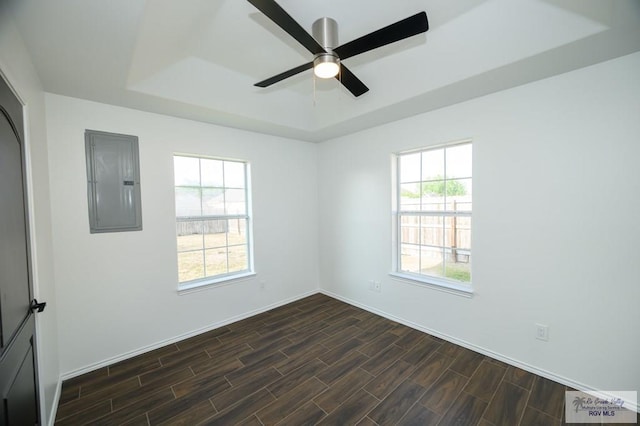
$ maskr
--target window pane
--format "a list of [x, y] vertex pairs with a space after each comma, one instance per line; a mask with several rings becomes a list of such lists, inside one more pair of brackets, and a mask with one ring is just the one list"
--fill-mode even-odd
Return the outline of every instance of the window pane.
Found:
[[443, 277], [443, 248], [438, 248], [426, 247], [422, 246], [420, 253], [421, 268], [420, 272], [423, 274], [427, 274], [432, 276]]
[[227, 220], [209, 220], [204, 222], [205, 235], [204, 236], [204, 243], [206, 248], [211, 248], [226, 247], [227, 243]]
[[201, 170], [202, 186], [209, 187], [223, 187], [223, 161], [219, 160], [205, 159], [201, 159]]
[[245, 189], [225, 189], [225, 198], [226, 214], [245, 214], [246, 210]]
[[175, 187], [176, 211], [176, 217], [182, 217], [199, 216], [202, 214], [201, 209], [201, 205], [200, 188], [196, 187]]
[[447, 250], [445, 262], [445, 274], [446, 278], [464, 282], [471, 282], [470, 252], [456, 249], [451, 250]]
[[472, 193], [472, 179], [453, 179], [446, 181], [446, 192], [447, 210], [452, 211], [471, 211]]
[[203, 215], [224, 215], [224, 210], [225, 190], [221, 188], [202, 188], [202, 199]]
[[463, 249], [469, 251], [471, 247], [471, 217], [447, 217], [446, 220], [445, 247], [453, 247]]
[[472, 210], [472, 202], [470, 198], [460, 198], [462, 199], [453, 200], [449, 203], [449, 207], [451, 211], [460, 212], [471, 212]]
[[471, 251], [471, 240], [472, 218], [470, 217], [459, 217], [457, 221], [457, 244], [459, 248]]
[[[444, 211], [445, 203], [445, 198], [441, 196], [435, 195], [423, 195], [421, 202], [422, 210], [425, 211]], [[433, 184], [435, 182], [429, 182], [429, 184]]]
[[420, 179], [420, 163], [421, 153], [414, 153], [416, 154], [403, 155], [399, 157], [400, 173], [400, 183], [414, 182], [418, 182]]
[[206, 271], [207, 276], [212, 276], [216, 275], [225, 274], [228, 272], [227, 265], [227, 250], [224, 246], [220, 248], [204, 250]]
[[426, 216], [421, 218], [421, 245], [442, 246], [443, 244], [443, 230], [444, 218], [441, 216]]
[[446, 247], [458, 247], [456, 242], [457, 238], [457, 217], [445, 217], [444, 220], [445, 225], [444, 228], [444, 237], [442, 245]]
[[178, 259], [179, 281], [183, 282], [197, 279], [204, 278], [204, 268], [203, 255], [202, 251], [196, 251], [194, 252], [178, 253]]
[[225, 187], [230, 188], [245, 188], [245, 163], [234, 162], [224, 161], [224, 177]]
[[400, 266], [400, 270], [406, 272], [413, 272], [418, 273], [420, 269], [419, 263], [420, 261], [420, 247], [406, 244], [401, 244]]
[[241, 245], [239, 246], [229, 246], [228, 252], [229, 272], [234, 272], [243, 271], [248, 269], [247, 254], [247, 245]]
[[429, 181], [421, 183], [421, 192], [424, 197], [436, 198], [445, 196], [446, 185], [444, 180], [437, 180], [435, 181]]
[[230, 245], [247, 244], [246, 230], [247, 231], [247, 219], [233, 219], [228, 221], [228, 244]]
[[177, 245], [178, 252], [182, 252], [194, 250], [202, 250], [203, 246], [203, 225], [201, 221], [179, 221], [176, 223]]
[[444, 179], [444, 149], [437, 149], [433, 150], [426, 151], [422, 153], [422, 181], [429, 180]]
[[199, 158], [190, 157], [174, 156], [174, 177], [176, 186], [199, 186], [200, 184]]
[[420, 244], [420, 216], [411, 216], [403, 215], [401, 220], [400, 239], [401, 243]]
[[472, 177], [472, 144], [465, 144], [447, 148], [446, 153], [446, 178], [458, 178], [462, 177], [465, 178]]
[[419, 184], [415, 183], [411, 183], [409, 184], [402, 184], [400, 191], [400, 210], [420, 210], [420, 188]]

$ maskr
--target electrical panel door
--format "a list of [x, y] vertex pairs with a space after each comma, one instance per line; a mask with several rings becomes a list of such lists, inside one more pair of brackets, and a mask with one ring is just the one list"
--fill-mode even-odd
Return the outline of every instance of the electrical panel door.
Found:
[[140, 181], [139, 174], [138, 138], [134, 136], [109, 133], [90, 130], [85, 131], [85, 143], [87, 166], [89, 215], [91, 233], [133, 231], [142, 230]]

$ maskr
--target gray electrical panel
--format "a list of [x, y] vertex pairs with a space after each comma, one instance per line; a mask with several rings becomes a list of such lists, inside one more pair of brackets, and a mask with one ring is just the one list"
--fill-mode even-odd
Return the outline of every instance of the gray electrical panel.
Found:
[[91, 130], [85, 130], [85, 143], [88, 189], [88, 203], [90, 227], [90, 233], [133, 231], [142, 230], [140, 181], [139, 170], [138, 137], [134, 136], [110, 133]]

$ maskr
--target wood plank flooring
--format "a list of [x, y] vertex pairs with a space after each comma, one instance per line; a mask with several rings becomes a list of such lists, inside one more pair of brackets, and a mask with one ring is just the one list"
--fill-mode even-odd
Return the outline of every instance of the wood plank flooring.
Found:
[[516, 368], [320, 294], [317, 294], [270, 311], [80, 376], [64, 382], [55, 425], [197, 425], [313, 425], [546, 425], [562, 425], [565, 386]]

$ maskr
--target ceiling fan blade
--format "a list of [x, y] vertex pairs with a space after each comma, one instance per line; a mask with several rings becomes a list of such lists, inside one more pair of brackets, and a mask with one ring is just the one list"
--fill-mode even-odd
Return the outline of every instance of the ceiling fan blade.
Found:
[[304, 64], [294, 68], [286, 71], [277, 75], [262, 81], [254, 84], [254, 86], [261, 87], [267, 87], [280, 81], [295, 75], [306, 70], [313, 68], [313, 61], [308, 63]]
[[392, 24], [335, 48], [334, 51], [342, 60], [386, 45], [427, 31], [429, 27], [426, 12], [423, 11], [417, 14]]
[[340, 64], [340, 72], [335, 78], [339, 80], [356, 98], [363, 94], [370, 90], [361, 80], [359, 80], [344, 64]]
[[310, 52], [315, 55], [316, 54], [325, 52], [324, 48], [302, 27], [283, 9], [273, 0], [247, 0], [253, 5], [296, 40]]

